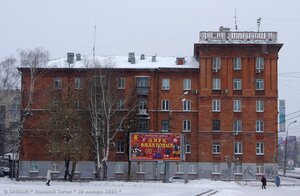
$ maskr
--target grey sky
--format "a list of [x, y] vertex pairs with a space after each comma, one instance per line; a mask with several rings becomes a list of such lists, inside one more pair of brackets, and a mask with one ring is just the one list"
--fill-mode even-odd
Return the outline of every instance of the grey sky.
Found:
[[[84, 55], [92, 55], [94, 25], [97, 24], [96, 43], [96, 55], [126, 55], [131, 51], [138, 53], [144, 53], [149, 55], [156, 54], [160, 56], [193, 56], [193, 44], [199, 40], [199, 31], [217, 30], [222, 25], [234, 29], [234, 13], [236, 8], [238, 26], [238, 30], [257, 30], [257, 18], [262, 17], [260, 31], [278, 31], [279, 42], [284, 44], [279, 57], [279, 99], [286, 99], [287, 105], [287, 114], [300, 110], [299, 98], [300, 92], [300, 77], [300, 71], [298, 59], [298, 48], [300, 40], [300, 15], [299, 11], [300, 5], [300, 0], [217, 0], [213, 1], [205, 0], [0, 0], [0, 59], [11, 54], [15, 55], [18, 48], [27, 49], [41, 46], [50, 51], [51, 58], [65, 57], [68, 51], [80, 52]], [[282, 73], [299, 72], [294, 74], [284, 74]], [[300, 122], [294, 126], [300, 128]]]

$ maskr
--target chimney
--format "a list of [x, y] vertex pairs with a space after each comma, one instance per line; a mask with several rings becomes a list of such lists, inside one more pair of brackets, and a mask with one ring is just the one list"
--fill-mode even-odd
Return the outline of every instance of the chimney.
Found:
[[130, 52], [128, 58], [128, 62], [132, 63], [130, 64], [135, 64], [135, 54], [132, 52]]
[[142, 54], [141, 53], [140, 60], [145, 60], [145, 56], [146, 55]]
[[74, 62], [74, 53], [72, 52], [68, 52], [67, 55], [67, 61], [69, 64], [73, 64]]
[[185, 58], [183, 57], [177, 57], [176, 60], [176, 65], [184, 65], [185, 63]]
[[82, 54], [78, 53], [76, 55], [76, 61], [81, 61], [81, 55]]
[[152, 56], [152, 62], [156, 62], [156, 56]]

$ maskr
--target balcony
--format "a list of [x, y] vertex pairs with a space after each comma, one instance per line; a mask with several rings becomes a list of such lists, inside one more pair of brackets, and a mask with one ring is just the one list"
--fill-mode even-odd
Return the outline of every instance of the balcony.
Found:
[[137, 96], [138, 95], [147, 96], [149, 92], [149, 88], [147, 87], [136, 87]]
[[137, 115], [149, 115], [147, 109], [138, 109], [138, 111]]

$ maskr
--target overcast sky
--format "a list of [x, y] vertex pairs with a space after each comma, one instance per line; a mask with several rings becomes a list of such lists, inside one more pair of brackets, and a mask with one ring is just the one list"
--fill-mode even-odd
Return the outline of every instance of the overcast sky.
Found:
[[[193, 44], [199, 41], [199, 31], [218, 30], [219, 26], [226, 26], [234, 30], [234, 17], [236, 8], [238, 31], [257, 31], [257, 18], [262, 17], [260, 31], [277, 31], [280, 43], [284, 44], [279, 55], [279, 98], [286, 100], [287, 107], [286, 112], [288, 119], [294, 120], [294, 116], [300, 115], [300, 76], [299, 59], [300, 25], [300, 0], [294, 0], [196, 0], [0, 0], [0, 59], [10, 55], [16, 55], [17, 48], [28, 49], [42, 47], [49, 51], [52, 59], [64, 57], [68, 51], [78, 52], [84, 55], [92, 55], [94, 27], [96, 23], [96, 55], [128, 55], [128, 52], [143, 53], [150, 55], [156, 54], [160, 56], [193, 56]], [[298, 122], [290, 127], [291, 135], [295, 130], [300, 134], [300, 116]]]

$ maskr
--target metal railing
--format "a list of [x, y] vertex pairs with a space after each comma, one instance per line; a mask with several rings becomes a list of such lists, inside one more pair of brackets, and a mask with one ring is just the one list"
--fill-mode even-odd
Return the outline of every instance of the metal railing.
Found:
[[226, 42], [231, 43], [277, 43], [277, 32], [263, 32], [243, 31], [238, 31], [234, 32], [226, 31], [201, 31], [200, 34], [200, 43], [222, 43]]

